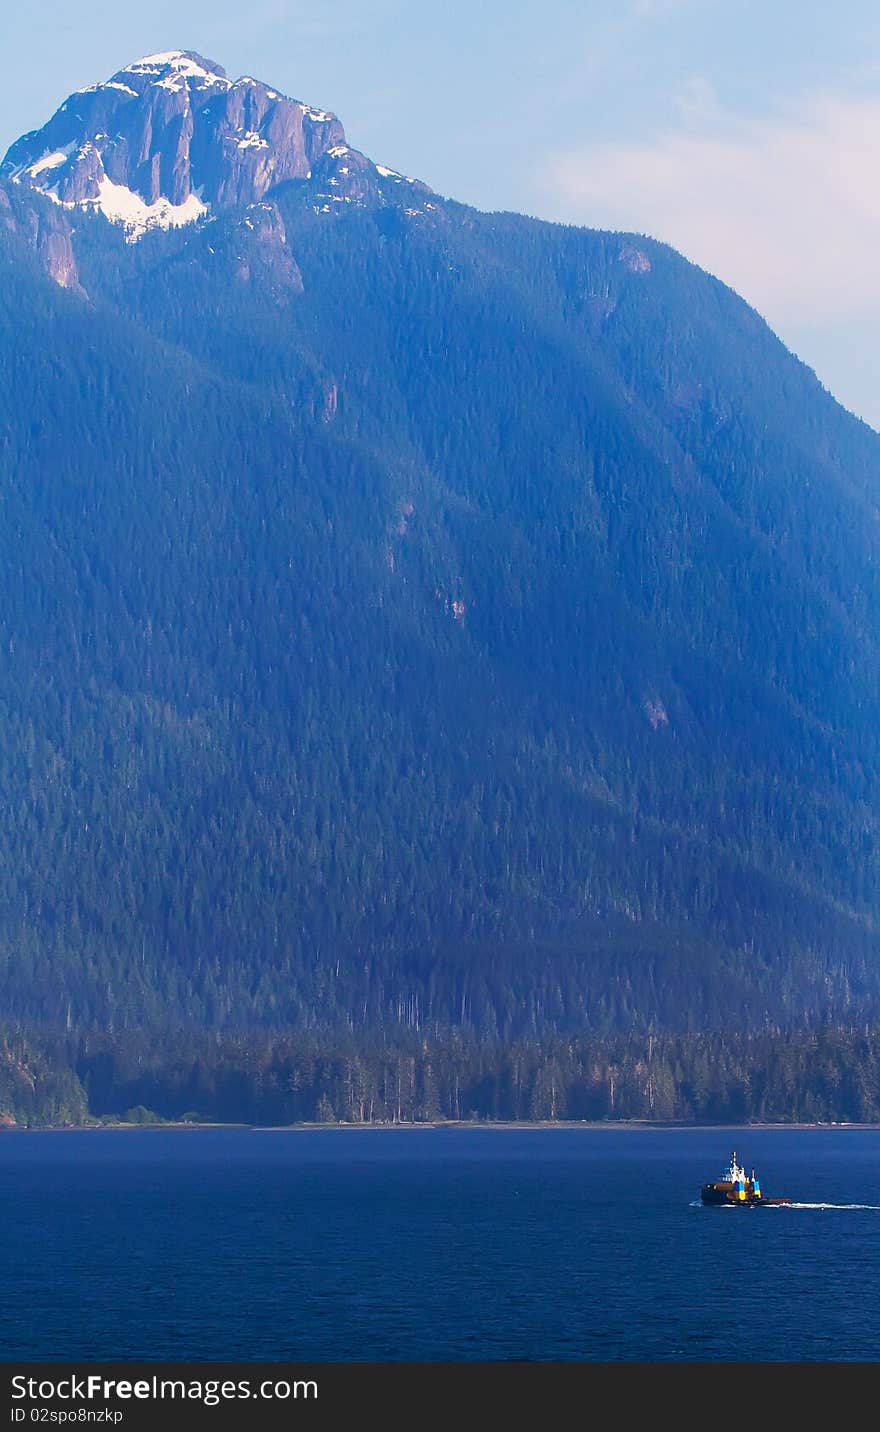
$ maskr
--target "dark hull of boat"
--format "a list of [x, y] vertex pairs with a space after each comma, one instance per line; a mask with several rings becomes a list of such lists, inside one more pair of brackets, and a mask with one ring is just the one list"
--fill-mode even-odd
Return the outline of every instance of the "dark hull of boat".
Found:
[[711, 1189], [704, 1189], [701, 1193], [701, 1201], [708, 1206], [720, 1206], [750, 1208], [780, 1206], [791, 1206], [792, 1200], [786, 1198], [750, 1197], [739, 1199], [728, 1193]]

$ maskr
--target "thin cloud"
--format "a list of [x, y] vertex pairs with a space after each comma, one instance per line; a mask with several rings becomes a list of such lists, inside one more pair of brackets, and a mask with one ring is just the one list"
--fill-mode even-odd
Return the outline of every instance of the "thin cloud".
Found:
[[834, 319], [880, 311], [880, 187], [876, 182], [876, 156], [880, 148], [880, 96], [814, 98], [797, 116], [786, 115], [748, 124], [714, 113], [710, 134], [695, 132], [692, 124], [648, 142], [604, 144], [558, 154], [549, 178], [558, 217], [595, 226], [632, 229], [664, 239], [735, 287], [773, 321]]

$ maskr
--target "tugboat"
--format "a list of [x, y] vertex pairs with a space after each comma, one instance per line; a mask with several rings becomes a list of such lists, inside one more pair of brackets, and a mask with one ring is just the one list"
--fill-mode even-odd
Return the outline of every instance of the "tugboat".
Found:
[[763, 1194], [755, 1170], [751, 1170], [751, 1176], [747, 1177], [744, 1168], [738, 1163], [735, 1151], [731, 1156], [729, 1166], [723, 1174], [721, 1180], [705, 1184], [701, 1191], [701, 1199], [704, 1204], [726, 1206], [783, 1206], [791, 1204], [791, 1200], [784, 1198], [768, 1198]]

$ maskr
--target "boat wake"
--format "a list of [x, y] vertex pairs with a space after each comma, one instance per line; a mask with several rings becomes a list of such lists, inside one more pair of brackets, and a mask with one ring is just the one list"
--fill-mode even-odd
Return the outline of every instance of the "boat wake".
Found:
[[[787, 1204], [771, 1205], [766, 1205], [783, 1211], [788, 1210], [821, 1210], [844, 1211], [873, 1211], [880, 1212], [880, 1205], [872, 1205], [860, 1203], [798, 1202], [793, 1202]], [[734, 1204], [713, 1206], [704, 1204], [699, 1198], [690, 1202], [690, 1207], [697, 1208], [716, 1207], [736, 1207]]]
[[822, 1210], [839, 1210], [880, 1211], [880, 1205], [872, 1205], [857, 1203], [842, 1204], [823, 1202], [792, 1202], [788, 1207], [795, 1209]]

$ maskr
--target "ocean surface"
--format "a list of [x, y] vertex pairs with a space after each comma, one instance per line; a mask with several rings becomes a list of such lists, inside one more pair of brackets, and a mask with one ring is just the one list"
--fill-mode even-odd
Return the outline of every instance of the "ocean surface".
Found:
[[[3, 1359], [428, 1360], [853, 1360], [880, 1359], [880, 1132], [862, 1130], [527, 1129], [115, 1131], [0, 1134], [0, 1355]], [[732, 1148], [760, 1173], [765, 1192], [798, 1199], [799, 1207], [757, 1210], [711, 1209], [694, 1204], [702, 1181], [719, 1176]]]

